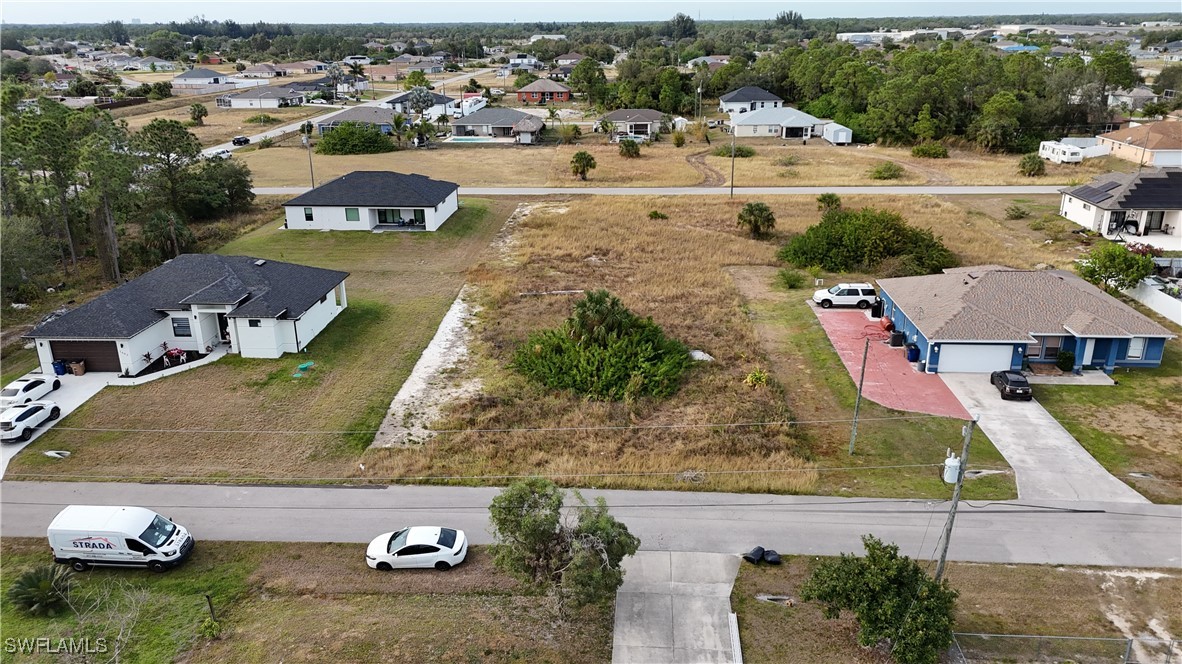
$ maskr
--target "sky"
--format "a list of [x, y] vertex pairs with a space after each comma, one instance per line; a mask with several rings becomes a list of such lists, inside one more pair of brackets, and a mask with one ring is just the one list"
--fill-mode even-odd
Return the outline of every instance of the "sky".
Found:
[[1153, 12], [1179, 12], [1179, 0], [1140, 0], [1122, 3], [1057, 0], [951, 2], [932, 0], [882, 0], [782, 2], [712, 0], [708, 2], [685, 1], [587, 0], [389, 0], [364, 2], [324, 0], [206, 0], [196, 3], [189, 0], [146, 0], [124, 1], [96, 0], [5, 0], [0, 7], [0, 20], [9, 23], [100, 23], [112, 20], [152, 22], [182, 21], [199, 14], [210, 20], [233, 20], [243, 23], [262, 21], [285, 23], [340, 23], [515, 22], [557, 21], [664, 20], [681, 11], [701, 20], [767, 19], [788, 8], [800, 12], [805, 18], [1070, 13]]

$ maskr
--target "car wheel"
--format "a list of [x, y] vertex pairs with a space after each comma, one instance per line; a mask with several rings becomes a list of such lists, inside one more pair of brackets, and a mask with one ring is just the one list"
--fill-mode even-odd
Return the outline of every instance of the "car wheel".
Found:
[[85, 572], [89, 570], [91, 566], [86, 562], [79, 559], [71, 559], [69, 564], [74, 571], [79, 572]]
[[20, 435], [20, 440], [24, 442], [29, 441], [32, 436], [33, 432], [31, 428], [25, 428]]
[[384, 572], [388, 572], [393, 570], [392, 566], [386, 562], [381, 562], [377, 564], [376, 569]]
[[831, 300], [825, 300], [821, 301], [821, 307], [826, 309], [831, 308], [833, 304]]
[[438, 561], [434, 566], [436, 570], [441, 571], [446, 571], [450, 569], [451, 565], [444, 561]]
[[55, 391], [59, 389], [61, 385], [60, 380], [55, 379], [52, 385], [52, 390]]
[[50, 412], [48, 420], [51, 421], [57, 420], [60, 416], [60, 410], [58, 407], [54, 407]]
[[864, 310], [869, 308], [870, 304], [867, 300], [862, 300], [858, 302], [857, 307]]
[[159, 561], [153, 561], [148, 564], [149, 570], [155, 573], [163, 573], [167, 569], [163, 562]]

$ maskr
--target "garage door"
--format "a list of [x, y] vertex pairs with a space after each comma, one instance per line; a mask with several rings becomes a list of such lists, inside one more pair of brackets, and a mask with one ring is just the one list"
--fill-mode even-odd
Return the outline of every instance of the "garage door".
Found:
[[945, 373], [961, 372], [970, 373], [986, 373], [999, 370], [1007, 370], [1011, 368], [1013, 345], [959, 345], [941, 344], [940, 349], [940, 356], [938, 364], [938, 371]]
[[54, 359], [72, 360], [83, 359], [87, 371], [103, 371], [122, 372], [116, 341], [50, 341], [50, 347]]

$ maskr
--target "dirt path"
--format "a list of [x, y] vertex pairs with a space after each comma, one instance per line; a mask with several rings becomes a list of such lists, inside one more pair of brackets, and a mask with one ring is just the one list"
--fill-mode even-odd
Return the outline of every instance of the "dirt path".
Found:
[[687, 163], [703, 176], [703, 181], [695, 186], [708, 187], [716, 187], [724, 185], [726, 181], [725, 177], [713, 167], [706, 163], [705, 158], [711, 151], [705, 150], [688, 155], [686, 158]]
[[915, 161], [897, 158], [877, 153], [873, 155], [877, 158], [896, 163], [911, 171], [925, 176], [927, 179], [924, 184], [936, 185], [946, 185], [956, 184], [956, 180], [940, 169], [922, 165], [918, 165]]

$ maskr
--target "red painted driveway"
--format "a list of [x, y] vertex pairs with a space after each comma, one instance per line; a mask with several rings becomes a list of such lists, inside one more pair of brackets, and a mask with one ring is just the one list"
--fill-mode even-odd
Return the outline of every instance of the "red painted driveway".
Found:
[[865, 311], [854, 309], [824, 309], [812, 307], [831, 342], [856, 385], [859, 378], [865, 336], [871, 335], [862, 397], [896, 410], [944, 416], [968, 420], [970, 415], [957, 398], [937, 375], [918, 373], [906, 359], [905, 348], [890, 348], [878, 321], [869, 318]]

